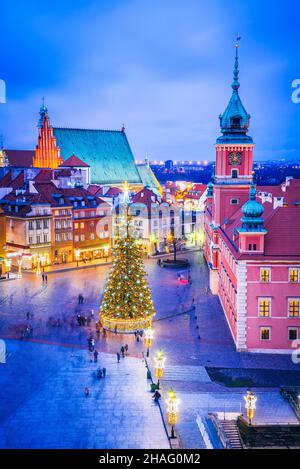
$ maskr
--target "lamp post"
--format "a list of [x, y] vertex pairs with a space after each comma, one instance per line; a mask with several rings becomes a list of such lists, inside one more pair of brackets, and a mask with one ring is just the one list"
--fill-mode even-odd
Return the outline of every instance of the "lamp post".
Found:
[[245, 396], [244, 396], [246, 411], [247, 417], [249, 421], [249, 424], [250, 426], [255, 415], [256, 405], [257, 398], [251, 390], [247, 390], [247, 392]]
[[17, 259], [18, 267], [18, 271], [17, 278], [20, 279], [22, 278], [22, 258], [21, 256]]
[[11, 265], [12, 263], [11, 259], [7, 258], [6, 257], [5, 262], [7, 273], [7, 277], [9, 280], [9, 274], [11, 269]]
[[109, 247], [110, 246], [106, 245], [104, 247], [104, 253], [106, 261], [106, 263], [108, 259]]
[[155, 367], [155, 377], [158, 379], [162, 378], [164, 375], [165, 363], [166, 359], [163, 351], [162, 350], [158, 350], [160, 351], [157, 351], [154, 357]]
[[153, 343], [154, 334], [154, 330], [151, 326], [144, 330], [144, 342], [145, 346], [147, 349], [147, 357], [149, 357], [149, 349], [152, 347]]
[[168, 398], [166, 399], [167, 409], [167, 413], [168, 423], [171, 427], [171, 437], [169, 438], [173, 439], [177, 437], [175, 437], [174, 427], [177, 423], [178, 422], [179, 404], [179, 400], [176, 395], [172, 388], [171, 388], [168, 394]]
[[45, 269], [45, 257], [43, 254], [40, 258], [42, 267], [42, 270], [44, 273]]
[[77, 264], [77, 268], [79, 264], [80, 254], [80, 249], [75, 249], [75, 257]]
[[41, 262], [39, 254], [37, 257], [37, 262], [36, 275], [39, 276], [41, 275]]

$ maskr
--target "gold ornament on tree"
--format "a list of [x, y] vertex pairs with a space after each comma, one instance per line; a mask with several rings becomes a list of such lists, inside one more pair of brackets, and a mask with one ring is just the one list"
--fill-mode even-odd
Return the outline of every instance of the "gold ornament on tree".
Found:
[[146, 276], [143, 264], [141, 249], [130, 234], [129, 231], [131, 217], [129, 215], [129, 205], [127, 205], [127, 212], [125, 231], [124, 237], [117, 239], [113, 253], [113, 265], [107, 281], [100, 309], [100, 321], [105, 329], [121, 333], [131, 333], [151, 327], [153, 317], [155, 313], [151, 292]]

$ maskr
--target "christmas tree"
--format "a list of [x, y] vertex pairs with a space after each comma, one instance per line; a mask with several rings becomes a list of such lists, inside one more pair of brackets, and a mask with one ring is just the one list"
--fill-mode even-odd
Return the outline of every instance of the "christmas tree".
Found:
[[100, 309], [100, 320], [104, 328], [120, 332], [133, 332], [136, 330], [141, 330], [151, 326], [152, 318], [155, 313], [150, 289], [146, 277], [140, 248], [129, 234], [127, 226], [127, 232], [124, 238], [119, 238], [116, 242], [113, 255], [114, 255], [113, 265], [105, 288], [103, 298]]

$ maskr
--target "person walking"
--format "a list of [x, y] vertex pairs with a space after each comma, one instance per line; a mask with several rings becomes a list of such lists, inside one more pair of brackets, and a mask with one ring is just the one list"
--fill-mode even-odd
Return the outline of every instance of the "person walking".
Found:
[[47, 273], [44, 277], [46, 285], [47, 285], [48, 282], [48, 278]]
[[85, 387], [85, 396], [88, 397], [90, 393], [90, 391], [88, 387]]
[[125, 349], [123, 345], [120, 350], [123, 358], [125, 358]]
[[105, 366], [102, 370], [103, 378], [107, 377], [106, 376], [106, 370]]
[[128, 354], [128, 350], [129, 348], [127, 343], [124, 348], [125, 350], [126, 356]]
[[98, 361], [98, 354], [99, 354], [97, 350], [94, 350], [94, 362], [97, 363]]
[[121, 353], [117, 352], [117, 363], [121, 362], [120, 361], [120, 354]]

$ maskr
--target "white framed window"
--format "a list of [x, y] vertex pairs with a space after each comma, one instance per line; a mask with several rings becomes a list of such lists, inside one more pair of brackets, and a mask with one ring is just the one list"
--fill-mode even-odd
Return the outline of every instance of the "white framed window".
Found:
[[79, 241], [79, 236], [77, 235], [74, 236], [74, 241], [77, 242]]
[[271, 269], [269, 268], [260, 268], [260, 281], [264, 283], [267, 283], [271, 281]]
[[85, 235], [83, 234], [81, 234], [80, 239], [81, 241], [85, 241]]
[[70, 232], [68, 232], [67, 236], [68, 240], [72, 240], [72, 233]]
[[38, 235], [36, 239], [37, 239], [37, 244], [40, 244], [41, 242], [41, 237]]
[[60, 241], [60, 237], [58, 233], [56, 233], [55, 236], [55, 241], [58, 242]]
[[29, 237], [29, 244], [32, 245], [33, 243], [33, 237]]
[[294, 283], [300, 282], [299, 281], [299, 268], [292, 267], [290, 268], [289, 269], [289, 282]]
[[271, 340], [271, 329], [272, 328], [263, 326], [261, 327], [260, 328], [260, 340], [263, 341], [267, 341]]
[[258, 298], [258, 316], [261, 317], [271, 317], [271, 298], [261, 297], [262, 298]]
[[94, 233], [91, 233], [90, 235], [90, 239], [93, 240], [95, 239], [95, 237]]
[[298, 328], [293, 327], [289, 327], [288, 330], [288, 340], [291, 341], [298, 340]]
[[66, 233], [62, 233], [62, 241], [66, 241]]
[[288, 317], [291, 318], [299, 318], [300, 306], [300, 299], [299, 297], [297, 298], [289, 298], [288, 301]]
[[48, 243], [48, 235], [46, 234], [44, 234], [44, 243]]

